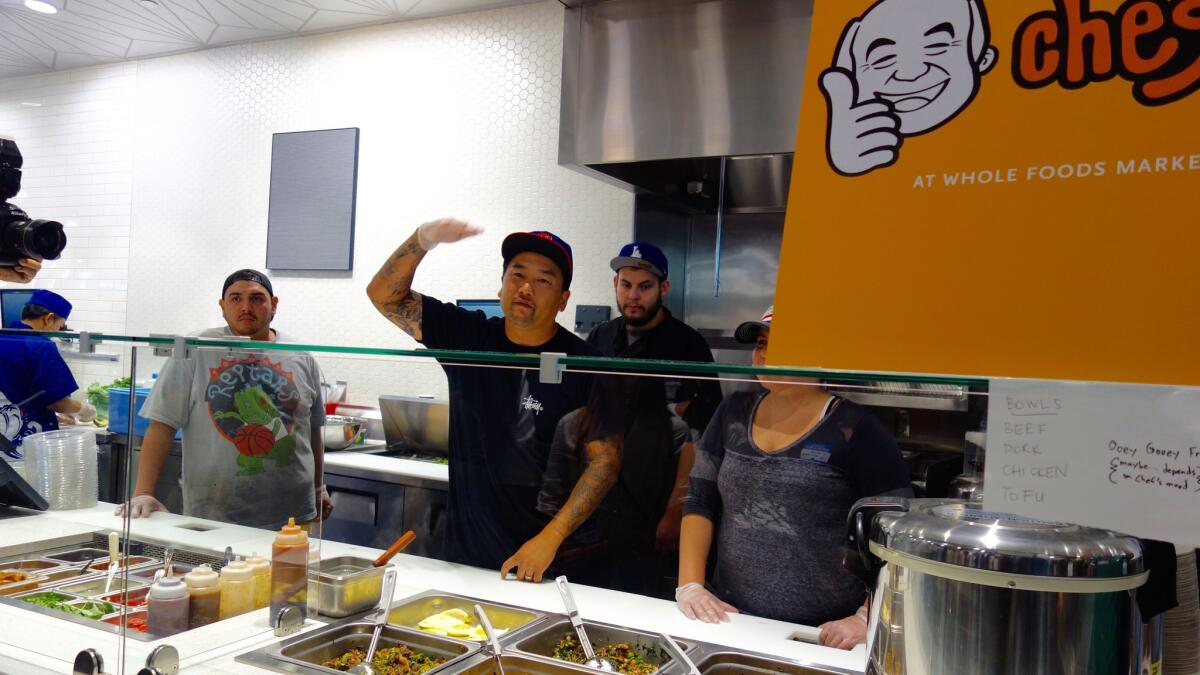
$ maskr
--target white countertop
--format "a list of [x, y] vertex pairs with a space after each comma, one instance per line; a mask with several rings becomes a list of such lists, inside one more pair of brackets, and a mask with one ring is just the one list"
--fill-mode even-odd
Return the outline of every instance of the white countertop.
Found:
[[387, 480], [391, 478], [415, 478], [423, 481], [448, 485], [449, 479], [449, 465], [432, 462], [368, 454], [357, 452], [336, 451], [325, 453], [325, 473], [339, 474], [344, 472], [352, 476], [373, 478], [377, 480]]
[[[576, 599], [584, 618], [792, 658], [799, 661], [861, 672], [866, 664], [864, 647], [847, 652], [788, 639], [796, 633], [815, 639], [815, 628], [734, 614], [730, 623], [713, 625], [688, 620], [669, 602], [600, 588], [574, 586]], [[75, 654], [86, 647], [97, 648], [111, 665], [117, 663], [120, 641], [117, 635], [0, 604], [0, 665], [13, 661], [60, 673], [68, 672]], [[538, 585], [501, 579], [498, 572], [402, 554], [392, 560], [399, 572], [399, 584], [393, 596], [396, 601], [430, 588], [554, 613], [563, 612], [557, 590], [549, 580]], [[259, 668], [234, 662], [234, 656], [277, 641], [269, 626], [265, 608], [157, 642], [126, 641], [127, 672], [138, 670], [151, 650], [160, 643], [170, 643], [180, 650], [183, 672], [245, 674], [266, 672]], [[91, 509], [22, 515], [17, 511], [0, 511], [0, 556], [10, 556], [41, 548], [88, 539], [93, 532], [119, 531], [123, 520], [113, 515], [113, 505], [101, 504]], [[216, 553], [231, 545], [237, 554], [268, 553], [275, 533], [157, 512], [151, 518], [132, 521], [132, 538], [159, 543], [172, 543]], [[320, 556], [354, 555], [373, 558], [381, 551], [323, 540]], [[311, 620], [305, 631], [325, 625]], [[200, 532], [189, 527], [211, 528]]]

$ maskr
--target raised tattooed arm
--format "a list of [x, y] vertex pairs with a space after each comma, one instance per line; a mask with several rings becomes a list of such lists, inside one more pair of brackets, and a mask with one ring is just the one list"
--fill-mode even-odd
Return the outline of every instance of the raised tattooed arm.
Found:
[[461, 220], [450, 218], [442, 218], [422, 224], [385, 262], [367, 287], [367, 294], [376, 308], [387, 318], [418, 341], [422, 341], [422, 296], [411, 289], [416, 268], [427, 252], [440, 243], [450, 243], [480, 234], [481, 230]]
[[405, 332], [418, 341], [422, 339], [421, 323], [422, 315], [422, 296], [411, 288], [417, 266], [426, 254], [426, 250], [420, 244], [418, 232], [414, 232], [385, 262], [367, 286], [367, 294], [378, 311]]

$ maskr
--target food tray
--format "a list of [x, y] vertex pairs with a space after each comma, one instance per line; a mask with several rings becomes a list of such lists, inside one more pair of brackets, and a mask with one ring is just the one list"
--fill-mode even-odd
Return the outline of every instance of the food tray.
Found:
[[0, 563], [0, 569], [10, 570], [31, 571], [37, 571], [55, 568], [62, 564], [58, 561], [33, 558], [28, 558], [8, 562]]
[[[584, 626], [594, 648], [599, 649], [613, 644], [624, 643], [635, 649], [643, 650], [647, 662], [658, 665], [660, 671], [671, 664], [672, 660], [659, 635], [654, 633], [639, 631], [607, 624], [584, 621]], [[577, 636], [569, 620], [564, 617], [559, 620], [545, 623], [540, 625], [526, 637], [519, 640], [514, 646], [518, 652], [551, 659], [560, 641], [566, 636]], [[695, 645], [688, 641], [676, 640], [679, 647], [686, 653], [691, 652]]]
[[[323, 673], [336, 673], [340, 671], [322, 667], [321, 663], [340, 656], [351, 649], [366, 650], [371, 640], [374, 624], [369, 622], [356, 622], [337, 625], [285, 642], [277, 648], [277, 658], [308, 667]], [[461, 642], [426, 633], [386, 625], [381, 632], [377, 649], [381, 649], [405, 645], [416, 651], [446, 659], [446, 663], [427, 672], [453, 671], [455, 662], [474, 650]]]
[[83, 581], [92, 578], [94, 572], [89, 571], [83, 575], [79, 574], [79, 570], [78, 566], [63, 568], [56, 568], [51, 570], [39, 571], [38, 575], [45, 578], [47, 584], [54, 584], [56, 585], [73, 581]]
[[[107, 577], [101, 576], [82, 582], [59, 585], [55, 589], [63, 592], [93, 598], [106, 594]], [[117, 592], [142, 588], [149, 584], [131, 579], [127, 582], [119, 577], [114, 577], [108, 592]]]
[[113, 592], [99, 597], [99, 600], [106, 601], [132, 608], [144, 608], [147, 604], [147, 595], [151, 587], [147, 586], [128, 591], [128, 593], [120, 591]]
[[37, 589], [48, 582], [47, 578], [32, 571], [28, 571], [26, 579], [13, 581], [5, 584], [0, 584], [0, 596], [8, 596], [23, 593]]
[[[428, 591], [406, 599], [390, 609], [388, 623], [417, 630], [417, 624], [428, 616], [455, 608], [463, 610], [469, 615], [474, 616], [473, 606], [478, 603], [484, 611], [495, 629], [506, 631], [501, 637], [502, 642], [507, 644], [513, 640], [517, 632], [545, 616], [545, 614], [532, 610], [436, 591]], [[462, 640], [469, 643], [478, 643], [473, 640]]]
[[132, 611], [127, 614], [116, 613], [105, 617], [101, 619], [102, 622], [119, 628], [122, 623], [123, 615], [127, 622], [134, 625], [126, 625], [127, 631], [148, 635], [146, 627], [147, 617], [147, 611], [143, 610]]
[[318, 591], [318, 613], [333, 617], [345, 617], [378, 605], [382, 589], [382, 580], [386, 567], [374, 567], [371, 559], [348, 556], [341, 556], [320, 561], [316, 579]]
[[[721, 649], [706, 654], [695, 663], [701, 675], [840, 675], [849, 671], [813, 666], [765, 656]], [[675, 672], [684, 673], [683, 669], [676, 669]]]
[[[506, 675], [576, 675], [590, 673], [594, 675], [599, 671], [560, 661], [546, 661], [515, 654], [505, 654], [500, 658]], [[490, 656], [477, 656], [472, 658], [470, 664], [465, 664], [460, 673], [467, 675], [499, 675], [494, 658]]]
[[[160, 563], [154, 565], [129, 571], [129, 575], [131, 579], [144, 580], [148, 582], [152, 582], [156, 573], [163, 568]], [[172, 563], [172, 576], [181, 577], [194, 569], [192, 565], [177, 563]]]
[[67, 564], [84, 563], [94, 558], [96, 561], [108, 559], [108, 553], [104, 550], [92, 548], [81, 548], [59, 553], [45, 554], [44, 558], [53, 560]]
[[[128, 559], [121, 561], [121, 567], [117, 569], [119, 574], [125, 567], [130, 569], [151, 563], [161, 564], [161, 561], [145, 556], [129, 556]], [[90, 568], [97, 571], [107, 571], [112, 562], [107, 559], [103, 561], [98, 561]]]
[[80, 614], [73, 614], [79, 618], [91, 621], [99, 621], [108, 616], [121, 613], [122, 605], [106, 601], [90, 598], [85, 598], [65, 603], [68, 607], [102, 609], [105, 611], [99, 611], [91, 616]]

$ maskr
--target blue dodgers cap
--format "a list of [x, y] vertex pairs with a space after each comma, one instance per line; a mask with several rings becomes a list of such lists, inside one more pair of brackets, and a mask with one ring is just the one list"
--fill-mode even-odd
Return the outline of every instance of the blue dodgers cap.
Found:
[[668, 262], [664, 253], [656, 246], [647, 242], [633, 242], [623, 246], [617, 257], [611, 260], [610, 265], [614, 272], [626, 267], [633, 267], [646, 270], [665, 280], [668, 276]]
[[40, 289], [34, 291], [26, 305], [37, 305], [46, 309], [52, 312], [63, 319], [68, 319], [72, 309], [72, 304], [62, 296], [49, 290]]
[[540, 254], [549, 258], [559, 266], [564, 278], [563, 289], [569, 289], [573, 274], [573, 257], [571, 247], [561, 238], [549, 231], [533, 231], [529, 232], [517, 232], [509, 235], [502, 241], [502, 257], [506, 268], [513, 257], [522, 252], [531, 252]]

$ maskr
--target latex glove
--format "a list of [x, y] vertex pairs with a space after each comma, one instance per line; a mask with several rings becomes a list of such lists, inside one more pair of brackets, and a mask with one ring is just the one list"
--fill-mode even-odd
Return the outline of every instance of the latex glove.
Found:
[[75, 413], [74, 416], [77, 421], [84, 424], [94, 422], [96, 418], [97, 414], [96, 408], [88, 401], [83, 401], [81, 404], [81, 410]]
[[528, 541], [512, 556], [503, 563], [500, 571], [502, 578], [506, 578], [508, 573], [515, 569], [518, 580], [536, 583], [541, 583], [545, 571], [553, 560], [562, 542], [562, 538], [550, 531], [544, 531]]
[[25, 258], [18, 261], [15, 266], [0, 267], [0, 281], [20, 283], [29, 283], [38, 273], [42, 268], [42, 263], [35, 259]]
[[656, 527], [656, 550], [662, 553], [672, 553], [678, 550], [679, 544], [682, 513], [682, 507], [668, 507], [664, 512]]
[[317, 519], [322, 520], [327, 519], [334, 508], [334, 504], [328, 492], [326, 487], [323, 485], [315, 488], [316, 500], [319, 514]]
[[866, 641], [867, 627], [866, 608], [861, 608], [856, 614], [836, 621], [827, 622], [819, 626], [819, 644], [825, 646], [848, 650]]
[[675, 595], [678, 609], [690, 619], [711, 623], [728, 622], [728, 613], [738, 613], [737, 609], [731, 605], [722, 601], [709, 591], [701, 583], [692, 582], [676, 589]]
[[[136, 495], [129, 501], [130, 513], [130, 518], [150, 517], [151, 513], [158, 511], [169, 513], [168, 509], [152, 495]], [[124, 516], [126, 504], [123, 503], [118, 505], [113, 513], [118, 516]]]
[[481, 234], [482, 230], [471, 225], [464, 221], [451, 218], [443, 218], [424, 223], [417, 229], [418, 243], [425, 251], [429, 251], [440, 243], [450, 243]]

